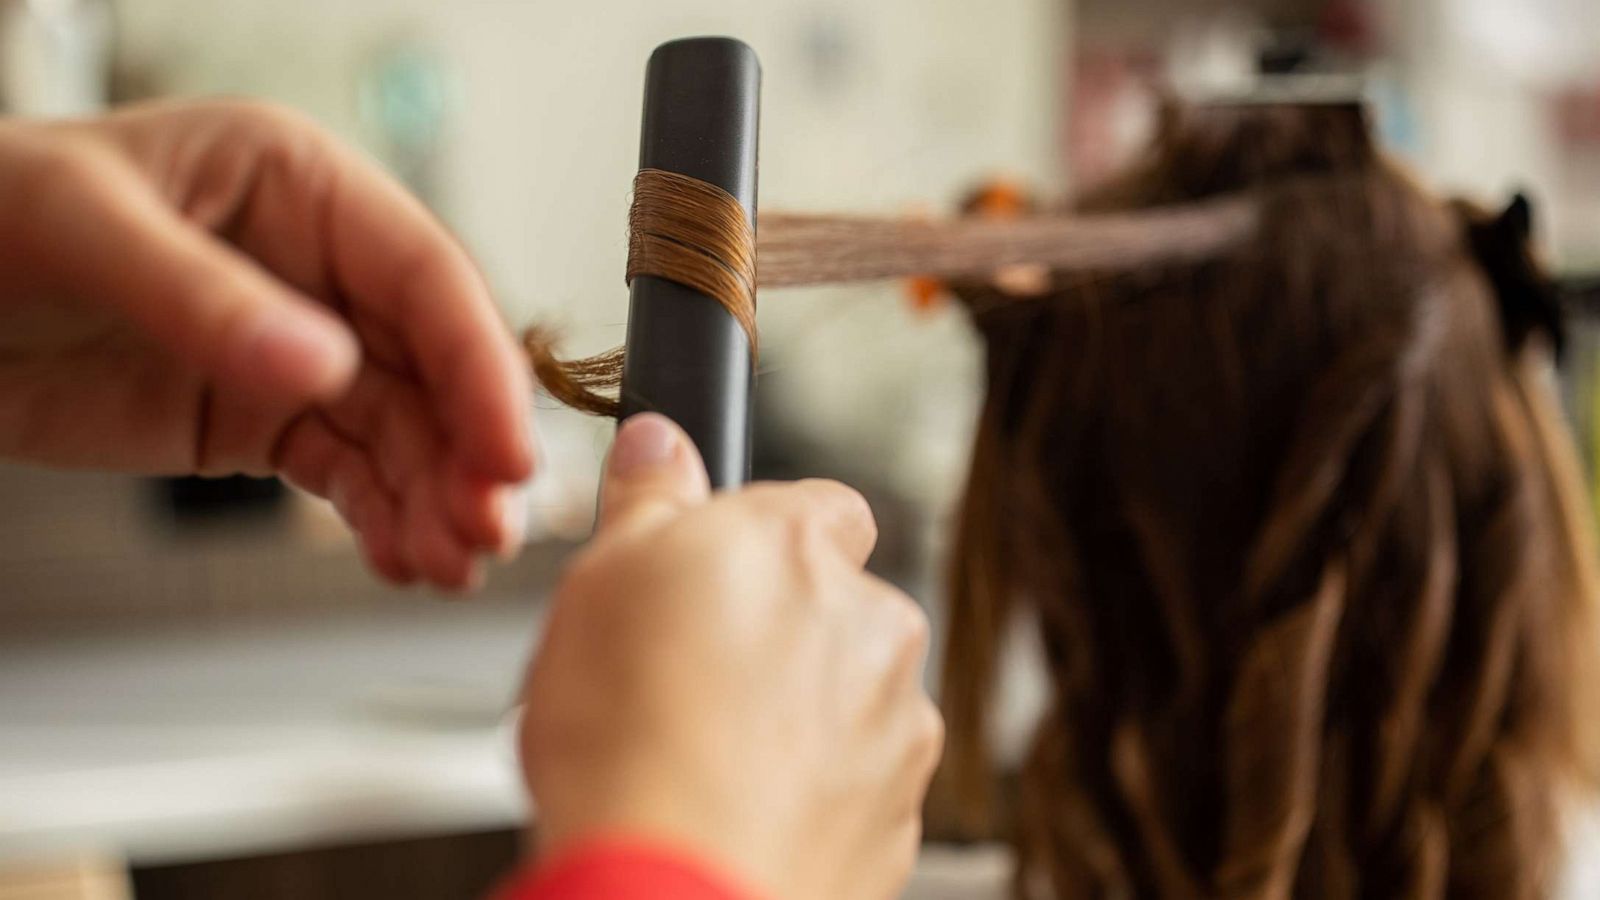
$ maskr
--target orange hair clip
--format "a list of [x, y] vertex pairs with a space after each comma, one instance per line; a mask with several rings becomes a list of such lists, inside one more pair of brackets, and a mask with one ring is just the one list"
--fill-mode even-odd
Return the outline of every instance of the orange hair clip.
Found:
[[[1016, 218], [1024, 214], [1030, 206], [1029, 198], [1020, 184], [1008, 179], [998, 178], [981, 185], [963, 205], [967, 213], [981, 218], [1000, 219]], [[930, 314], [942, 307], [949, 298], [949, 289], [943, 280], [934, 277], [920, 276], [907, 279], [904, 286], [906, 301], [913, 312], [922, 315]]]

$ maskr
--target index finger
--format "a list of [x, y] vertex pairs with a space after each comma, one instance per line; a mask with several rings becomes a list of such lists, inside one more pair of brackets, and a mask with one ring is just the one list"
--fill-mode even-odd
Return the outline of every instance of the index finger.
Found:
[[343, 148], [332, 148], [337, 161], [329, 202], [327, 225], [331, 267], [356, 317], [371, 316], [399, 338], [414, 363], [451, 441], [468, 463], [489, 478], [520, 480], [528, 476], [533, 462], [526, 421], [531, 379], [478, 271], [459, 243], [416, 199], [370, 164]]

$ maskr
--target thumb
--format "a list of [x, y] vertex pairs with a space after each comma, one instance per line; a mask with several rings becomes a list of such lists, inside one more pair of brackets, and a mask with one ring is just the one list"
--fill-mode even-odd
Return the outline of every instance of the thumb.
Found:
[[268, 398], [298, 403], [331, 399], [342, 393], [355, 373], [360, 351], [354, 333], [329, 310], [280, 281], [247, 256], [179, 217], [152, 189], [131, 174], [111, 167], [73, 186], [93, 219], [93, 227], [66, 227], [62, 233], [74, 233], [73, 258], [62, 267], [84, 296], [100, 299], [183, 362], [228, 385]]
[[640, 527], [671, 517], [685, 508], [704, 502], [710, 495], [708, 476], [699, 453], [683, 430], [665, 416], [655, 413], [640, 413], [625, 420], [620, 426], [607, 463], [600, 494], [597, 533]]

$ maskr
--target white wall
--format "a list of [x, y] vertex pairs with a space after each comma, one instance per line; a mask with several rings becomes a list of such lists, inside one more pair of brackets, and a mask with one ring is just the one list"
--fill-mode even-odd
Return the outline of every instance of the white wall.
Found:
[[[978, 172], [995, 167], [1037, 172], [1049, 160], [1053, 3], [1046, 0], [876, 0], [870, 3], [794, 0], [596, 0], [584, 3], [501, 0], [360, 0], [260, 3], [249, 0], [128, 0], [119, 8], [128, 55], [161, 67], [163, 82], [181, 92], [232, 91], [273, 96], [307, 109], [340, 132], [360, 136], [356, 85], [363, 68], [388, 41], [407, 40], [436, 50], [455, 83], [454, 129], [446, 163], [444, 211], [486, 261], [515, 317], [559, 307], [598, 323], [618, 317], [626, 195], [635, 163], [643, 64], [656, 42], [693, 33], [727, 33], [743, 38], [759, 50], [765, 69], [761, 195], [765, 206], [884, 208], [945, 198]], [[837, 85], [819, 79], [811, 46], [827, 34], [837, 35]]]
[[1385, 0], [1381, 4], [1400, 42], [1394, 50], [1411, 96], [1422, 141], [1415, 160], [1433, 185], [1492, 203], [1504, 202], [1513, 190], [1526, 189], [1532, 192], [1546, 245], [1563, 268], [1591, 268], [1600, 263], [1600, 174], [1587, 171], [1555, 143], [1551, 97], [1559, 86], [1600, 72], [1600, 7], [1587, 0]]

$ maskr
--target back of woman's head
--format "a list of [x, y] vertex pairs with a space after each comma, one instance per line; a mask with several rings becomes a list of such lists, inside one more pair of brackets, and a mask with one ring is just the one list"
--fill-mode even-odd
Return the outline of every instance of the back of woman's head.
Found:
[[967, 798], [981, 792], [984, 725], [1001, 634], [1014, 611], [1037, 622], [1052, 690], [1013, 805], [1024, 893], [1063, 897], [1523, 898], [1543, 891], [1559, 858], [1559, 807], [1587, 761], [1580, 714], [1591, 561], [1571, 455], [1541, 379], [1539, 330], [1510, 328], [1482, 246], [1526, 258], [1520, 237], [1489, 216], [1430, 197], [1373, 149], [1362, 112], [1351, 106], [1169, 109], [1149, 158], [1082, 206], [1122, 210], [1242, 194], [1258, 209], [1254, 239], [1200, 266], [1058, 276], [1046, 296], [1017, 297], [980, 285], [962, 290], [988, 349], [987, 392], [957, 544], [945, 696], [951, 726], [950, 781]]

